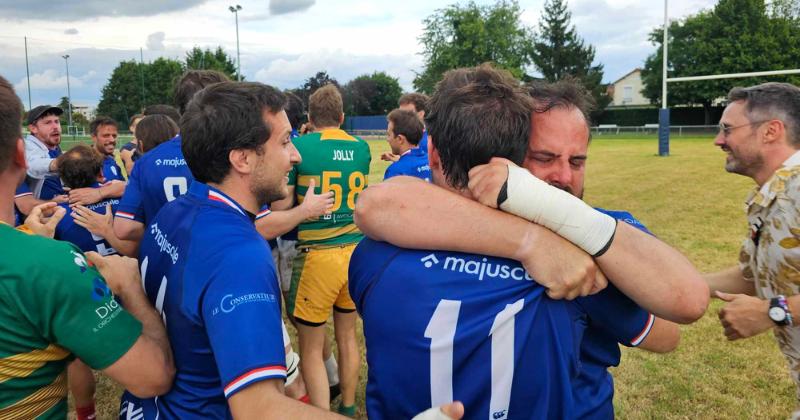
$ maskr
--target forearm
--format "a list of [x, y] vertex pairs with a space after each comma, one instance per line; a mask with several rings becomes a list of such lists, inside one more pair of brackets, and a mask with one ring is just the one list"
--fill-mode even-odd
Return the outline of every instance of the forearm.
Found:
[[118, 238], [131, 241], [136, 242], [138, 249], [138, 245], [142, 238], [144, 233], [144, 227], [143, 223], [117, 216], [114, 219], [113, 225], [114, 233]]
[[267, 380], [249, 386], [233, 395], [228, 402], [231, 409], [232, 417], [237, 420], [262, 419], [284, 419], [288, 418], [301, 420], [324, 419], [344, 419], [345, 417], [290, 398], [283, 393], [282, 387], [277, 380]]
[[598, 265], [612, 283], [635, 302], [658, 317], [679, 323], [691, 323], [703, 316], [708, 305], [709, 295], [708, 287], [701, 276], [688, 260], [679, 252], [655, 238], [625, 223], [618, 223], [614, 239], [608, 251], [596, 259]]
[[672, 322], [658, 318], [656, 318], [650, 332], [643, 342], [638, 347], [656, 353], [667, 353], [676, 349], [680, 340], [680, 330], [678, 325]]
[[139, 284], [136, 284], [131, 287], [139, 287], [138, 290], [127, 292], [120, 296], [124, 307], [130, 314], [142, 323], [142, 335], [153, 341], [165, 355], [169, 355], [171, 361], [171, 351], [166, 331], [160, 315], [149, 302]]
[[124, 193], [126, 185], [125, 182], [119, 181], [112, 181], [98, 189], [101, 195], [101, 199], [110, 198], [117, 198], [121, 197]]
[[303, 210], [299, 205], [288, 210], [277, 210], [273, 211], [268, 215], [256, 221], [256, 228], [261, 235], [267, 240], [271, 240], [292, 230], [306, 218]]
[[754, 283], [744, 280], [740, 269], [737, 265], [718, 272], [705, 274], [703, 276], [710, 290], [710, 294], [713, 296], [715, 291], [734, 294], [740, 294], [755, 295]]
[[371, 186], [361, 193], [355, 211], [355, 221], [360, 230], [370, 238], [388, 242], [401, 247], [419, 249], [435, 249], [482, 254], [508, 258], [515, 258], [523, 244], [543, 229], [522, 219], [482, 205], [472, 200], [428, 183], [406, 177], [396, 177], [379, 184]]
[[139, 242], [131, 240], [125, 240], [117, 237], [114, 233], [112, 227], [109, 232], [103, 237], [116, 251], [122, 255], [134, 258], [138, 257], [138, 250]]

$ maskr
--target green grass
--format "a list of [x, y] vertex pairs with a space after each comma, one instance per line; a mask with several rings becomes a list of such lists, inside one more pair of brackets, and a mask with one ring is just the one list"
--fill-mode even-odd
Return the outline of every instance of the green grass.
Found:
[[[703, 272], [721, 269], [737, 262], [739, 243], [747, 230], [742, 201], [754, 184], [747, 178], [728, 174], [723, 169], [724, 155], [712, 144], [712, 138], [672, 137], [671, 157], [658, 157], [655, 136], [619, 136], [601, 135], [592, 140], [586, 178], [586, 200], [593, 205], [613, 209], [626, 209], [635, 215], [663, 240], [681, 250]], [[715, 300], [704, 318], [693, 325], [682, 328], [682, 341], [677, 351], [667, 355], [656, 355], [635, 349], [624, 349], [620, 367], [613, 369], [616, 387], [615, 405], [620, 419], [756, 418], [786, 418], [793, 408], [795, 391], [783, 359], [770, 334], [732, 343], [726, 341], [716, 316], [720, 306]], [[98, 412], [101, 418], [116, 417], [119, 389], [98, 374]], [[379, 160], [380, 153], [389, 150], [385, 139], [375, 138], [369, 141], [373, 156], [370, 183], [379, 182], [388, 163]], [[363, 385], [358, 392], [359, 418], [366, 418], [363, 407], [364, 393]], [[361, 377], [363, 383], [367, 377], [364, 366]]]

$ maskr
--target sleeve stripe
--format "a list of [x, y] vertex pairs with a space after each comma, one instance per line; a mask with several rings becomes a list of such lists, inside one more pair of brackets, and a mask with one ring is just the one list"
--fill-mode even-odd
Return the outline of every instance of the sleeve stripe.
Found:
[[256, 220], [258, 220], [270, 214], [271, 214], [271, 210], [267, 209], [266, 210], [259, 212], [256, 217]]
[[23, 193], [17, 194], [13, 197], [16, 199], [17, 198], [25, 197], [23, 196], [33, 195], [33, 193], [31, 192], [25, 192]]
[[115, 216], [117, 216], [128, 219], [133, 220], [135, 220], [135, 218], [134, 214], [129, 213], [121, 211], [118, 210], [115, 214]]
[[654, 324], [655, 318], [654, 314], [649, 314], [647, 322], [644, 329], [641, 331], [639, 335], [634, 338], [631, 342], [631, 346], [638, 346], [649, 334]]
[[286, 368], [282, 366], [266, 366], [268, 367], [259, 368], [252, 370], [231, 381], [224, 389], [225, 398], [228, 398], [231, 394], [256, 381], [269, 378], [286, 378]]

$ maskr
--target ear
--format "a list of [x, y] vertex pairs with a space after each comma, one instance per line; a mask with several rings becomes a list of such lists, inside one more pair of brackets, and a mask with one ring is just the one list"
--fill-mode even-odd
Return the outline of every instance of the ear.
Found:
[[783, 139], [783, 142], [788, 144], [788, 140], [786, 138], [786, 131], [784, 123], [780, 120], [775, 119], [767, 122], [764, 126], [763, 137], [764, 144], [779, 142]]
[[339, 121], [339, 125], [341, 126], [344, 122], [345, 118], [345, 114], [343, 112], [340, 116]]
[[243, 175], [251, 173], [251, 167], [250, 163], [252, 151], [244, 149], [234, 149], [229, 152], [229, 161], [231, 164], [232, 170], [237, 173]]
[[24, 141], [20, 137], [17, 142], [13, 157], [13, 163], [17, 166], [27, 171], [28, 166], [25, 156], [25, 148]]
[[441, 166], [441, 162], [440, 157], [437, 149], [433, 145], [431, 137], [429, 135], [428, 142], [428, 155], [430, 170], [434, 172], [434, 169], [439, 169]]
[[405, 135], [401, 134], [395, 136], [402, 141], [401, 142], [408, 144], [410, 146], [412, 146], [408, 141]]

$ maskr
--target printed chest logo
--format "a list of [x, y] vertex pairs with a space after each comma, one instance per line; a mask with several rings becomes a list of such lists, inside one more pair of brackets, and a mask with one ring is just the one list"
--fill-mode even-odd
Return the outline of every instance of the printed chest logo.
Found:
[[486, 257], [479, 260], [474, 259], [449, 256], [445, 258], [443, 264], [439, 267], [440, 260], [433, 252], [420, 259], [426, 269], [431, 269], [436, 268], [448, 271], [477, 276], [481, 281], [487, 278], [522, 280], [533, 281], [532, 277], [520, 266], [515, 266], [490, 262]]
[[159, 228], [157, 223], [155, 223], [150, 226], [150, 233], [157, 245], [160, 252], [166, 253], [170, 258], [173, 264], [176, 264], [179, 258], [179, 251], [178, 247], [170, 243], [167, 237]]
[[232, 294], [225, 295], [221, 300], [219, 305], [212, 310], [212, 317], [220, 313], [231, 313], [238, 307], [246, 304], [263, 302], [261, 303], [276, 303], [277, 300], [274, 294], [266, 293], [251, 293], [245, 294], [236, 297]]
[[74, 256], [73, 261], [80, 269], [81, 273], [85, 272], [88, 266], [86, 259], [84, 255], [73, 250], [69, 252]]

